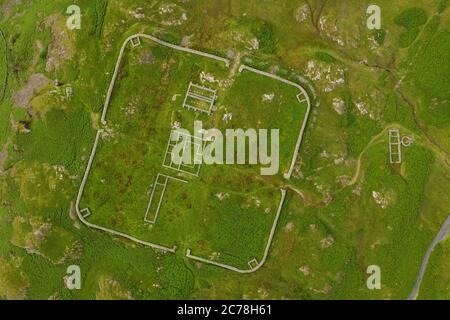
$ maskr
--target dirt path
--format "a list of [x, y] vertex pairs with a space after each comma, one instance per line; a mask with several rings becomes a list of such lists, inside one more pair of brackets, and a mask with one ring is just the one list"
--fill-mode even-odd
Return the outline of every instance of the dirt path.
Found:
[[378, 134], [374, 136], [360, 154], [357, 161], [357, 166], [356, 171], [354, 175], [349, 183], [345, 185], [345, 187], [353, 185], [358, 181], [360, 174], [361, 170], [362, 158], [369, 148], [379, 139], [383, 136], [389, 127], [386, 127]]
[[416, 125], [423, 134], [426, 139], [427, 139], [429, 143], [433, 145], [448, 157], [450, 157], [450, 152], [448, 151], [441, 145], [430, 135], [426, 129], [419, 121], [417, 114], [417, 108], [414, 102], [409, 99], [400, 89], [401, 88], [397, 88], [397, 92], [402, 98], [405, 102], [411, 108], [413, 116], [414, 121]]
[[5, 51], [2, 63], [4, 63], [4, 73], [5, 73], [3, 77], [0, 89], [0, 103], [2, 102], [5, 96], [7, 84], [8, 82], [8, 47], [6, 38], [2, 30], [0, 30], [0, 38], [3, 43], [2, 46], [4, 47], [4, 51]]
[[316, 30], [316, 33], [320, 36], [321, 32], [319, 25], [320, 19], [322, 15], [324, 9], [326, 5], [328, 0], [324, 0], [320, 3], [318, 8], [313, 8], [312, 2], [310, 0], [306, 0], [306, 3], [310, 11], [311, 18], [311, 22], [313, 26]]
[[[350, 182], [343, 186], [340, 190], [353, 185], [357, 182], [360, 176], [362, 163], [362, 159], [364, 155], [371, 146], [377, 142], [386, 132], [388, 130], [392, 128], [400, 128], [406, 131], [410, 132], [410, 130], [406, 128], [399, 124], [393, 123], [386, 126], [381, 132], [374, 136], [372, 138], [365, 148], [363, 149], [358, 158], [357, 161], [356, 171], [352, 178]], [[436, 153], [441, 156], [441, 161], [448, 166], [448, 160], [447, 155], [442, 149], [437, 148], [430, 140], [425, 137], [426, 142], [428, 143], [430, 148]], [[415, 141], [420, 143], [420, 139], [415, 139]]]

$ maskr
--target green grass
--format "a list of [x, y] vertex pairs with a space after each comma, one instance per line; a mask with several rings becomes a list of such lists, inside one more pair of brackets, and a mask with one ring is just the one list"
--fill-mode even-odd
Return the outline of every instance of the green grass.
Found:
[[[177, 177], [176, 172], [162, 167], [169, 132], [174, 121], [180, 122], [183, 128], [192, 129], [194, 119], [202, 120], [204, 128], [217, 127], [223, 131], [227, 128], [269, 128], [280, 129], [281, 159], [280, 170], [275, 180], [288, 170], [298, 134], [306, 109], [296, 101], [297, 91], [280, 82], [248, 72], [237, 75], [230, 88], [220, 88], [214, 84], [204, 84], [219, 89], [218, 110], [210, 117], [182, 109], [182, 100], [189, 81], [198, 82], [200, 73], [205, 71], [226, 82], [228, 71], [216, 63], [190, 55], [176, 53], [172, 50], [146, 43], [143, 47], [126, 54], [116, 85], [116, 90], [108, 112], [109, 127], [113, 130], [110, 138], [102, 139], [85, 193], [82, 207], [89, 207], [94, 214], [89, 219], [98, 224], [133, 235], [139, 238], [169, 246], [181, 244], [203, 255], [209, 255], [219, 251], [224, 262], [236, 263], [243, 268], [248, 268], [247, 262], [254, 258], [261, 258], [280, 199], [277, 187], [266, 187], [251, 177], [252, 173], [259, 176], [259, 168], [254, 166], [203, 166], [199, 179], [177, 174], [179, 178], [188, 179], [190, 184], [170, 183], [164, 199], [163, 206], [156, 224], [152, 227], [142, 221], [149, 197], [148, 190], [159, 171]], [[262, 102], [263, 94], [276, 93], [274, 102]], [[228, 125], [221, 120], [226, 111], [233, 114], [233, 120]], [[216, 195], [222, 192], [230, 193], [228, 200], [218, 201]], [[141, 58], [149, 54], [154, 58], [152, 64], [143, 64]], [[219, 179], [228, 183], [225, 189], [213, 185]], [[168, 91], [160, 91], [160, 78]], [[244, 180], [253, 180], [248, 187], [241, 184]], [[143, 169], [136, 170], [132, 164], [139, 164]], [[137, 86], [134, 84], [146, 82], [147, 86]], [[128, 206], [126, 198], [134, 200]], [[199, 212], [193, 212], [192, 207], [198, 208]], [[175, 102], [171, 98], [179, 94]], [[233, 221], [241, 221], [237, 226]], [[155, 78], [153, 83], [149, 75]], [[268, 207], [269, 213], [263, 213]], [[255, 201], [261, 202], [257, 207]]]
[[93, 19], [94, 23], [92, 27], [91, 34], [97, 36], [97, 37], [101, 37], [103, 25], [105, 17], [108, 4], [108, 0], [95, 0], [95, 9], [93, 13]]
[[267, 54], [271, 54], [275, 53], [276, 47], [274, 36], [273, 27], [268, 23], [263, 23], [258, 27], [254, 30], [254, 34], [255, 34], [259, 42], [259, 48], [261, 52]]
[[384, 29], [380, 29], [378, 30], [376, 29], [372, 31], [374, 38], [378, 45], [382, 46], [384, 43], [386, 36], [386, 30]]
[[5, 96], [8, 78], [8, 50], [7, 41], [3, 31], [0, 30], [1, 45], [0, 46], [0, 79], [0, 103], [3, 102]]
[[418, 299], [431, 300], [447, 300], [450, 298], [449, 291], [450, 280], [447, 272], [449, 264], [449, 253], [450, 251], [449, 240], [445, 240], [438, 244], [434, 249], [427, 266], [427, 270], [421, 284]]
[[2, 299], [13, 300], [23, 299], [26, 295], [26, 291], [29, 285], [29, 279], [26, 274], [22, 271], [20, 269], [22, 265], [22, 259], [15, 257], [11, 257], [7, 259], [6, 257], [0, 256], [0, 262], [2, 266], [0, 273], [0, 296]]
[[[206, 1], [178, 2], [174, 14], [158, 14], [163, 1], [77, 0], [82, 10], [82, 30], [71, 32], [66, 44], [73, 49], [73, 57], [53, 73], [44, 71], [53, 40], [52, 28], [46, 23], [49, 15], [59, 15], [58, 25], [63, 32], [67, 2], [57, 0], [49, 2], [23, 1], [0, 19], [0, 27], [5, 36], [6, 46], [0, 40], [0, 82], [9, 68], [8, 83], [0, 109], [0, 149], [10, 140], [0, 182], [0, 280], [0, 298], [25, 293], [28, 299], [93, 299], [105, 296], [103, 279], [112, 279], [135, 299], [184, 299], [188, 298], [281, 299], [405, 299], [413, 287], [424, 252], [448, 213], [448, 187], [450, 179], [443, 152], [426, 138], [423, 132], [448, 150], [448, 0], [382, 1], [383, 30], [371, 31], [361, 27], [356, 34], [354, 26], [364, 26], [367, 3], [356, 0], [326, 4], [322, 15], [328, 19], [324, 30], [317, 31], [309, 19], [298, 21], [299, 1]], [[86, 205], [100, 208], [88, 219], [180, 247], [176, 254], [163, 254], [84, 226], [69, 218], [70, 204], [75, 199], [99, 121], [104, 99], [122, 40], [137, 31], [152, 34], [178, 45], [183, 37], [192, 35], [190, 47], [224, 56], [231, 50], [241, 56], [241, 61], [295, 81], [304, 74], [310, 60], [323, 62], [324, 68], [345, 68], [345, 83], [330, 92], [323, 91], [328, 79], [308, 80], [317, 92], [294, 178], [289, 182], [304, 194], [304, 199], [289, 189], [266, 265], [256, 273], [245, 276], [185, 259], [186, 248], [204, 257], [220, 251], [218, 260], [246, 268], [248, 259], [261, 257], [280, 197], [279, 188], [288, 183], [279, 176], [259, 180], [257, 167], [233, 166], [225, 170], [220, 166], [204, 166], [198, 179], [190, 179], [189, 185], [170, 184], [158, 224], [152, 229], [140, 227], [149, 187], [159, 166], [171, 123], [192, 124], [194, 119], [202, 119], [208, 126], [227, 127], [221, 120], [225, 112], [233, 112], [232, 127], [279, 127], [282, 131], [281, 174], [287, 169], [305, 108], [291, 103], [292, 89], [249, 73], [238, 74], [226, 93], [220, 91], [217, 111], [212, 118], [182, 112], [179, 99], [171, 101], [174, 92], [183, 94], [190, 79], [197, 81], [199, 72], [204, 70], [224, 80], [228, 70], [202, 59], [185, 59], [167, 50], [152, 49], [154, 64], [142, 66], [138, 63], [143, 47], [128, 54], [114, 94], [108, 121], [124, 134], [119, 140], [102, 141], [86, 191]], [[36, 72], [74, 87], [72, 100], [59, 100], [59, 94], [34, 96], [31, 110], [13, 108], [11, 98]], [[448, 240], [437, 245], [423, 280], [419, 299], [448, 299]], [[370, 139], [386, 127], [401, 126], [401, 133], [414, 135], [414, 146], [404, 150], [403, 166], [389, 166], [386, 135], [367, 147]], [[45, 255], [27, 254], [23, 241], [33, 230], [13, 228], [16, 216], [48, 221], [54, 227], [39, 247]], [[64, 288], [63, 278], [70, 263], [81, 266], [83, 290], [71, 291]], [[369, 292], [365, 285], [369, 263], [381, 266], [382, 290]], [[341, 177], [354, 177], [357, 157], [366, 147], [356, 185], [342, 189]], [[373, 201], [372, 190], [388, 195], [391, 204], [384, 210]], [[69, 255], [63, 263], [57, 263], [74, 240], [82, 246], [79, 255]], [[395, 87], [402, 75], [407, 74], [399, 89], [414, 103], [417, 113], [400, 98]], [[344, 99], [346, 114], [338, 115], [332, 107], [334, 97]], [[135, 100], [139, 112], [126, 118], [122, 108]], [[262, 105], [261, 94], [275, 92], [280, 101]], [[375, 116], [361, 115], [355, 103], [362, 100]], [[167, 20], [178, 17], [184, 11], [188, 18], [179, 25], [166, 25]], [[130, 12], [142, 6], [145, 18], [135, 18]], [[30, 123], [31, 133], [25, 134], [14, 129]], [[58, 178], [55, 166], [66, 168], [62, 179]], [[230, 196], [221, 201], [215, 195], [226, 191]], [[331, 246], [323, 247], [325, 239], [333, 239]], [[40, 54], [37, 49], [37, 39], [44, 45]], [[260, 49], [250, 48], [256, 38]], [[8, 62], [3, 60], [7, 44]], [[101, 178], [112, 178], [101, 185]], [[343, 157], [341, 165], [333, 162]], [[308, 266], [308, 275], [301, 271]]]
[[418, 36], [420, 32], [420, 27], [427, 22], [427, 13], [423, 9], [414, 7], [415, 8], [404, 9], [399, 15], [395, 17], [394, 21], [396, 25], [403, 27], [406, 29], [399, 37], [399, 48], [406, 48], [410, 46]]
[[[429, 231], [416, 227], [421, 218], [420, 211], [424, 191], [423, 186], [429, 176], [433, 157], [421, 147], [415, 146], [404, 154], [406, 176], [401, 176], [390, 166], [386, 162], [385, 157], [381, 157], [384, 145], [378, 144], [369, 150], [364, 167], [364, 190], [362, 195], [358, 197], [351, 193], [343, 194], [336, 200], [335, 204], [324, 210], [323, 215], [327, 217], [327, 222], [337, 230], [345, 229], [350, 238], [359, 238], [358, 243], [341, 239], [345, 243], [355, 247], [357, 253], [354, 258], [363, 278], [365, 272], [364, 268], [372, 264], [379, 265], [382, 271], [383, 283], [382, 290], [378, 292], [370, 292], [365, 287], [365, 281], [355, 286], [361, 297], [387, 297], [399, 299], [408, 295], [415, 281], [422, 256], [426, 250], [427, 244], [433, 238], [433, 234]], [[390, 205], [385, 209], [379, 208], [372, 197], [372, 191], [383, 191], [394, 193]], [[348, 291], [336, 292], [341, 299], [347, 297]], [[360, 212], [365, 212], [364, 218], [358, 217]], [[339, 242], [341, 231], [335, 235]], [[330, 218], [330, 213], [334, 213], [334, 217]]]
[[405, 29], [410, 29], [417, 28], [425, 24], [427, 20], [427, 16], [426, 12], [422, 9], [421, 8], [413, 7], [414, 8], [410, 8], [406, 9], [399, 14], [394, 20], [394, 21], [397, 25], [407, 28]]
[[409, 29], [400, 35], [399, 40], [399, 44], [400, 48], [406, 48], [410, 46], [414, 41], [417, 37], [420, 32], [421, 31], [417, 28], [412, 28], [410, 29]]
[[[436, 97], [442, 99], [450, 99], [450, 93], [447, 89], [448, 79], [450, 75], [450, 67], [447, 62], [450, 58], [450, 33], [445, 31], [440, 31], [433, 35], [428, 44], [419, 54], [414, 64], [411, 78], [417, 86], [420, 89], [429, 97]], [[442, 118], [440, 115], [435, 118]]]
[[335, 63], [337, 62], [336, 58], [329, 54], [325, 52], [319, 52], [321, 51], [314, 53], [314, 57], [318, 60], [325, 62], [331, 63]]
[[17, 142], [19, 146], [26, 151], [22, 156], [25, 160], [34, 160], [53, 165], [63, 165], [69, 168], [76, 166], [76, 157], [81, 153], [81, 148], [89, 146], [92, 132], [90, 125], [90, 120], [84, 111], [72, 111], [52, 110], [47, 114], [45, 119], [40, 121], [34, 121], [31, 127], [31, 133], [19, 135]]
[[439, 13], [443, 13], [446, 8], [447, 8], [448, 4], [448, 0], [442, 0], [439, 2], [438, 11]]

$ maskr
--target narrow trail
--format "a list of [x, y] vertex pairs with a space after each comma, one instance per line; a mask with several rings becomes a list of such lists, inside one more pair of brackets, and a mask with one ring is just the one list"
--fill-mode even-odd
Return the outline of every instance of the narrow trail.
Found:
[[[415, 104], [399, 89], [401, 88], [397, 88], [396, 91], [402, 98], [405, 102], [411, 109], [412, 111], [414, 121], [416, 125], [424, 136], [428, 141], [429, 143], [433, 145], [443, 153], [445, 154], [447, 158], [450, 157], [450, 152], [448, 151], [442, 146], [429, 134], [424, 126], [419, 122], [417, 114], [417, 108]], [[448, 167], [449, 166], [448, 161], [446, 163]]]
[[372, 138], [367, 145], [362, 151], [358, 157], [356, 171], [352, 178], [350, 182], [343, 187], [347, 187], [355, 184], [358, 180], [360, 175], [361, 169], [362, 159], [364, 155], [371, 146], [379, 139], [385, 134], [389, 127], [389, 126], [384, 128], [381, 132], [373, 137]]
[[306, 0], [306, 3], [309, 9], [311, 17], [311, 22], [313, 26], [316, 30], [316, 34], [320, 36], [321, 32], [319, 25], [320, 19], [322, 15], [324, 9], [328, 1], [329, 0], [322, 0], [322, 2], [319, 7], [318, 10], [315, 10], [312, 5], [310, 0]]
[[[369, 142], [361, 152], [358, 157], [356, 165], [355, 173], [353, 175], [351, 180], [340, 188], [333, 194], [332, 194], [327, 198], [320, 200], [315, 200], [311, 197], [306, 195], [306, 193], [302, 191], [296, 186], [291, 184], [287, 184], [283, 185], [283, 188], [286, 188], [296, 193], [303, 200], [306, 205], [310, 205], [318, 209], [326, 207], [333, 202], [337, 195], [347, 188], [357, 183], [360, 177], [362, 169], [363, 164], [364, 156], [371, 147], [378, 142], [389, 129], [394, 128], [398, 128], [403, 130], [408, 133], [412, 133], [410, 130], [401, 125], [397, 123], [391, 123], [383, 128], [379, 133], [373, 136]], [[419, 136], [415, 139], [415, 143], [421, 144], [432, 150], [433, 152], [437, 154], [439, 160], [448, 166], [448, 159], [442, 151], [438, 149], [426, 139]]]
[[[357, 162], [356, 171], [352, 178], [350, 182], [343, 186], [340, 191], [347, 187], [355, 184], [358, 180], [360, 176], [362, 164], [362, 160], [364, 155], [372, 145], [376, 143], [386, 132], [388, 130], [392, 128], [399, 128], [409, 133], [413, 133], [408, 129], [401, 125], [396, 123], [393, 123], [388, 125], [379, 133], [372, 137], [370, 141], [362, 151], [358, 157]], [[442, 157], [440, 157], [441, 162], [442, 162], [448, 166], [448, 160], [445, 153], [443, 154], [441, 149], [433, 148], [434, 144], [433, 144], [427, 139], [425, 139], [429, 145], [430, 149]], [[419, 139], [415, 139], [415, 143], [421, 143], [419, 136]]]
[[[429, 40], [421, 44], [411, 59], [405, 71], [401, 73], [396, 67], [396, 57], [392, 55], [392, 59], [384, 66], [376, 64], [369, 64], [362, 59], [358, 59], [348, 54], [347, 52], [339, 50], [330, 52], [331, 55], [336, 56], [338, 59], [354, 65], [364, 66], [371, 69], [376, 69], [385, 71], [392, 75], [396, 81], [396, 83], [392, 89], [411, 109], [414, 122], [419, 130], [430, 144], [434, 145], [441, 153], [445, 154], [445, 165], [450, 169], [450, 151], [440, 144], [428, 131], [426, 127], [421, 123], [417, 113], [417, 106], [402, 90], [402, 84], [410, 71], [411, 67], [414, 63], [422, 49], [428, 44]], [[306, 3], [309, 9], [311, 16], [311, 22], [320, 37], [320, 28], [318, 27], [318, 23], [322, 14], [327, 1], [323, 1], [318, 8], [313, 8], [312, 2], [307, 0]], [[420, 38], [427, 25], [433, 21], [430, 17], [415, 42], [419, 41]], [[440, 13], [436, 12], [434, 16], [440, 16]]]
[[2, 30], [0, 28], [0, 37], [4, 47], [5, 52], [4, 55], [4, 62], [3, 60], [5, 71], [4, 69], [5, 74], [2, 80], [0, 91], [0, 103], [2, 102], [4, 98], [6, 93], [6, 89], [8, 81], [8, 47], [6, 38]]

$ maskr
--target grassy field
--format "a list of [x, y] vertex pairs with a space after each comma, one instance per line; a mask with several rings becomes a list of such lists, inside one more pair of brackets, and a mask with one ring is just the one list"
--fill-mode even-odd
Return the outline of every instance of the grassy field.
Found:
[[422, 283], [420, 292], [419, 299], [432, 300], [449, 300], [449, 292], [450, 280], [446, 271], [448, 269], [449, 259], [449, 240], [446, 240], [435, 247], [431, 260], [429, 262], [426, 275]]
[[[248, 72], [234, 75], [221, 64], [188, 54], [176, 52], [172, 49], [152, 44], [147, 41], [144, 45], [125, 55], [107, 117], [108, 122], [101, 140], [81, 206], [89, 208], [93, 214], [87, 219], [96, 224], [129, 234], [140, 239], [171, 247], [181, 245], [181, 249], [190, 248], [203, 256], [220, 255], [219, 261], [230, 263], [246, 269], [250, 260], [262, 257], [271, 227], [281, 199], [277, 186], [282, 183], [283, 175], [289, 169], [298, 134], [306, 113], [306, 103], [300, 104], [296, 97], [298, 90], [278, 81]], [[227, 129], [280, 129], [280, 166], [278, 175], [259, 179], [260, 165], [203, 165], [198, 178], [175, 170], [162, 167], [170, 133], [175, 123], [194, 134], [194, 121], [202, 121], [203, 129], [217, 128], [223, 132]], [[183, 99], [190, 81], [218, 90], [217, 110], [210, 116], [183, 109]], [[150, 188], [159, 173], [186, 180], [187, 184], [171, 180], [165, 192], [157, 223], [152, 225], [144, 221]], [[223, 121], [225, 114], [232, 115], [232, 120]], [[272, 100], [264, 101], [264, 95], [273, 95]], [[161, 91], [162, 84], [167, 90]]]
[[[424, 253], [449, 213], [449, 60], [450, 9], [447, 0], [378, 0], [382, 13], [382, 30], [375, 31], [366, 29], [366, 10], [371, 1], [307, 1], [203, 0], [185, 2], [118, 0], [74, 1], [82, 10], [81, 30], [66, 29], [66, 1], [0, 1], [0, 93], [0, 299], [180, 299], [184, 298], [287, 299], [406, 299], [414, 285]], [[161, 166], [170, 129], [176, 121], [188, 129], [195, 119], [202, 120], [207, 128], [281, 128], [280, 175], [261, 178], [258, 166], [202, 166], [199, 178], [180, 175]], [[248, 72], [231, 75], [224, 65], [145, 42], [138, 48], [127, 50], [112, 99], [106, 129], [99, 120], [120, 47], [127, 36], [140, 32], [150, 34], [167, 41], [226, 57], [304, 84], [312, 99], [312, 111], [292, 179], [286, 182], [281, 175], [288, 169], [305, 108], [297, 103], [294, 88]], [[177, 254], [164, 254], [83, 226], [76, 217], [73, 206], [96, 133], [102, 127], [107, 134], [101, 140], [81, 205], [91, 208], [90, 221], [166, 245], [178, 245]], [[187, 259], [184, 251], [246, 268], [249, 259], [260, 259], [280, 198], [280, 187], [288, 191], [267, 262], [257, 273], [242, 275]], [[448, 299], [448, 240], [435, 247], [422, 284], [419, 299]], [[218, 108], [210, 117], [181, 109], [188, 82], [199, 82], [202, 70], [222, 81], [207, 84], [219, 90]], [[158, 171], [188, 180], [187, 185], [170, 181], [159, 219], [153, 228], [143, 222], [149, 189]], [[403, 149], [402, 165], [389, 165], [387, 130], [393, 127], [414, 138], [413, 146]], [[82, 290], [67, 290], [63, 284], [68, 265], [78, 264], [82, 271]], [[382, 290], [368, 290], [366, 268], [374, 263], [382, 269]], [[262, 94], [276, 94], [271, 103], [262, 100]], [[234, 115], [228, 123], [222, 120], [226, 112]]]

